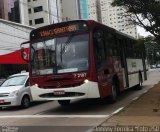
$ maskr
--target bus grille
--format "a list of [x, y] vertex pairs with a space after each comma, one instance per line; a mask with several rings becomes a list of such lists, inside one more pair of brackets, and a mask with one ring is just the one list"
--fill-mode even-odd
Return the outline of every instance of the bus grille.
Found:
[[75, 87], [79, 86], [83, 84], [83, 82], [79, 83], [73, 84], [58, 86], [40, 86], [38, 87], [44, 89], [57, 88], [66, 88]]

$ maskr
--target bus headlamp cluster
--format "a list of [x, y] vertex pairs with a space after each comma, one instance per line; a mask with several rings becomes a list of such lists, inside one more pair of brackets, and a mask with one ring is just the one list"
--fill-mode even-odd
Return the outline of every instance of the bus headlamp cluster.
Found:
[[83, 81], [86, 83], [88, 83], [90, 81], [87, 79]]
[[35, 87], [38, 87], [38, 84], [34, 84]]

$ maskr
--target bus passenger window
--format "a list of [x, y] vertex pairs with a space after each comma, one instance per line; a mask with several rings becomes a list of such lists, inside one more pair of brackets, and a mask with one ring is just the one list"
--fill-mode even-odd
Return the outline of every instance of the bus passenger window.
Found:
[[105, 50], [103, 38], [101, 34], [100, 33], [102, 32], [97, 31], [97, 33], [96, 31], [94, 35], [99, 33], [99, 36], [95, 37], [94, 38], [94, 50], [95, 52], [96, 64], [98, 70], [102, 65], [102, 64], [105, 60]]

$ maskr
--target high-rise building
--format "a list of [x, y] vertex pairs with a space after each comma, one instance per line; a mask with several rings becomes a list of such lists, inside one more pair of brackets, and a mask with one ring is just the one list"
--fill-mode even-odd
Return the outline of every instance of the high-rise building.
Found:
[[79, 7], [80, 19], [91, 19], [97, 21], [98, 21], [98, 17], [97, 10], [98, 10], [97, 5], [97, 1], [95, 0], [77, 0], [79, 1], [79, 5], [78, 9]]
[[81, 0], [77, 1], [79, 2], [79, 7], [80, 19], [88, 19], [89, 18], [88, 5], [88, 0]]
[[97, 0], [88, 0], [88, 5], [89, 19], [91, 19], [97, 21], [99, 21], [98, 12]]
[[62, 21], [76, 20], [80, 19], [79, 1], [77, 0], [61, 0], [62, 4], [61, 2], [62, 8], [61, 12], [62, 10]]
[[62, 0], [62, 13], [63, 21], [72, 20], [83, 19], [87, 20], [85, 19], [91, 19], [97, 21], [98, 21], [97, 8], [97, 1], [95, 0]]
[[26, 13], [27, 8], [29, 8], [24, 4], [26, 4], [25, 1], [27, 0], [0, 0], [0, 19], [4, 19], [10, 21], [20, 23], [27, 25], [28, 25], [28, 20], [27, 23], [25, 20], [24, 22], [24, 17], [28, 18], [27, 15], [28, 17], [28, 12]]
[[0, 18], [3, 19], [11, 21], [20, 23], [20, 14], [19, 1], [17, 0], [0, 0]]
[[137, 38], [137, 32], [136, 25], [131, 25], [130, 23], [130, 19], [126, 17], [125, 18], [124, 11], [125, 9], [121, 7], [112, 7], [111, 4], [113, 0], [97, 0], [99, 9], [99, 13], [97, 14], [99, 14], [100, 22], [119, 31], [120, 31], [136, 38]]
[[62, 6], [60, 6], [61, 0], [28, 0], [28, 4], [27, 2], [28, 8], [28, 19], [27, 16], [25, 21], [29, 20], [28, 21], [30, 26], [39, 27], [50, 24], [59, 22], [60, 20], [61, 22], [61, 13], [59, 8], [57, 8]]

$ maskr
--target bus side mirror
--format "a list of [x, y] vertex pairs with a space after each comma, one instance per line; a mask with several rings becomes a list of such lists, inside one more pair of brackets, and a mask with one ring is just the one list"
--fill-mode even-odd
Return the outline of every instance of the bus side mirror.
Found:
[[28, 63], [29, 61], [29, 42], [25, 42], [20, 45], [21, 49], [21, 58]]

